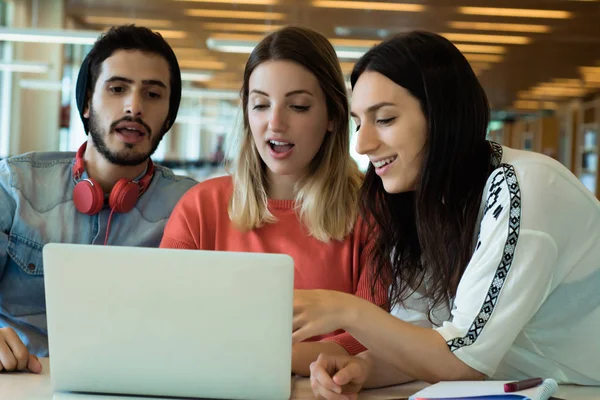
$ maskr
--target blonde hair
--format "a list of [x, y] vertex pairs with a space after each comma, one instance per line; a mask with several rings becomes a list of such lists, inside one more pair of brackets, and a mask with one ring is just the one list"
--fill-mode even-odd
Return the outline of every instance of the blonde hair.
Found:
[[313, 237], [325, 242], [331, 239], [341, 240], [353, 230], [358, 214], [358, 193], [362, 180], [362, 175], [350, 154], [349, 111], [347, 92], [341, 68], [334, 49], [326, 38], [313, 30], [297, 27], [285, 27], [270, 34], [261, 41], [250, 55], [244, 71], [244, 81], [241, 93], [243, 112], [243, 127], [240, 131], [238, 152], [233, 165], [233, 193], [229, 206], [229, 217], [236, 227], [244, 232], [277, 221], [268, 209], [266, 167], [256, 148], [249, 125], [247, 110], [250, 75], [259, 64], [269, 60], [289, 60], [304, 66], [314, 74], [325, 94], [329, 119], [333, 121], [333, 131], [327, 132], [320, 149], [310, 164], [308, 173], [296, 185], [296, 203], [299, 217]]

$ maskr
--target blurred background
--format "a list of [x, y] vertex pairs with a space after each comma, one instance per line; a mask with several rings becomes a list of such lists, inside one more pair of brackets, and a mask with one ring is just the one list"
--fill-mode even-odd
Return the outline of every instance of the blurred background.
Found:
[[[31, 151], [68, 150], [74, 152], [86, 138], [75, 104], [74, 86], [80, 64], [98, 35], [112, 25], [135, 23], [160, 32], [173, 47], [181, 65], [184, 83], [181, 107], [174, 127], [165, 137], [153, 159], [200, 180], [223, 173], [222, 160], [232, 135], [240, 125], [239, 92], [244, 64], [251, 50], [264, 34], [283, 25], [294, 24], [313, 28], [330, 38], [338, 54], [345, 74], [349, 74], [355, 61], [372, 45], [396, 33], [418, 29], [436, 32], [454, 42], [472, 64], [489, 97], [493, 111], [488, 138], [511, 147], [544, 153], [555, 158], [572, 170], [590, 190], [600, 197], [598, 158], [598, 137], [600, 133], [600, 0], [426, 0], [374, 1], [310, 0], [0, 0], [0, 158]], [[355, 154], [353, 141], [351, 151], [362, 169], [367, 167], [366, 159]]]

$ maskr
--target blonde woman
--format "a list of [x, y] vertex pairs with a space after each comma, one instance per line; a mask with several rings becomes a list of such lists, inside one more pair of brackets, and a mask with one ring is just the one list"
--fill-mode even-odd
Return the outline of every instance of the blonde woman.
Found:
[[[326, 289], [355, 294], [368, 300], [373, 299], [366, 266], [366, 229], [357, 217], [358, 191], [363, 177], [349, 154], [349, 114], [346, 88], [340, 66], [334, 50], [325, 37], [311, 30], [297, 27], [286, 27], [266, 36], [253, 51], [245, 67], [243, 87], [241, 92], [244, 120], [239, 153], [236, 158], [232, 175], [202, 182], [188, 192], [176, 207], [166, 227], [161, 246], [167, 248], [284, 253], [295, 259], [295, 289]], [[366, 350], [356, 340], [343, 331], [337, 331], [293, 345], [292, 369], [295, 374], [309, 375], [309, 364], [323, 352], [347, 355]], [[375, 295], [378, 304], [384, 304], [384, 291]]]

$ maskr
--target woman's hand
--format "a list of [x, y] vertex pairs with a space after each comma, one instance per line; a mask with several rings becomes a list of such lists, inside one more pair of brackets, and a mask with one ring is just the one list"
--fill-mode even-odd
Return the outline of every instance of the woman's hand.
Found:
[[357, 394], [362, 388], [370, 373], [372, 365], [369, 357], [362, 357], [362, 354], [357, 356], [337, 355], [331, 355], [321, 354], [316, 361], [311, 364], [310, 368], [311, 374], [310, 378], [311, 386], [314, 395], [316, 399], [337, 400], [344, 400], [357, 399]]
[[331, 333], [339, 329], [345, 329], [349, 321], [354, 310], [355, 304], [359, 299], [354, 296], [347, 293], [330, 290], [324, 290], [317, 289], [313, 290], [294, 290], [293, 342], [298, 343], [314, 336]]

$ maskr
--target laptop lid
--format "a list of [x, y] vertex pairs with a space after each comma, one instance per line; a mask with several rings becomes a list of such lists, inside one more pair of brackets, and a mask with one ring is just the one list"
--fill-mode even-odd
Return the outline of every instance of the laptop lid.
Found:
[[236, 399], [286, 399], [290, 397], [293, 291], [293, 260], [288, 255], [163, 249], [152, 248], [66, 244], [47, 244], [43, 250], [51, 377], [53, 390], [58, 391]]

